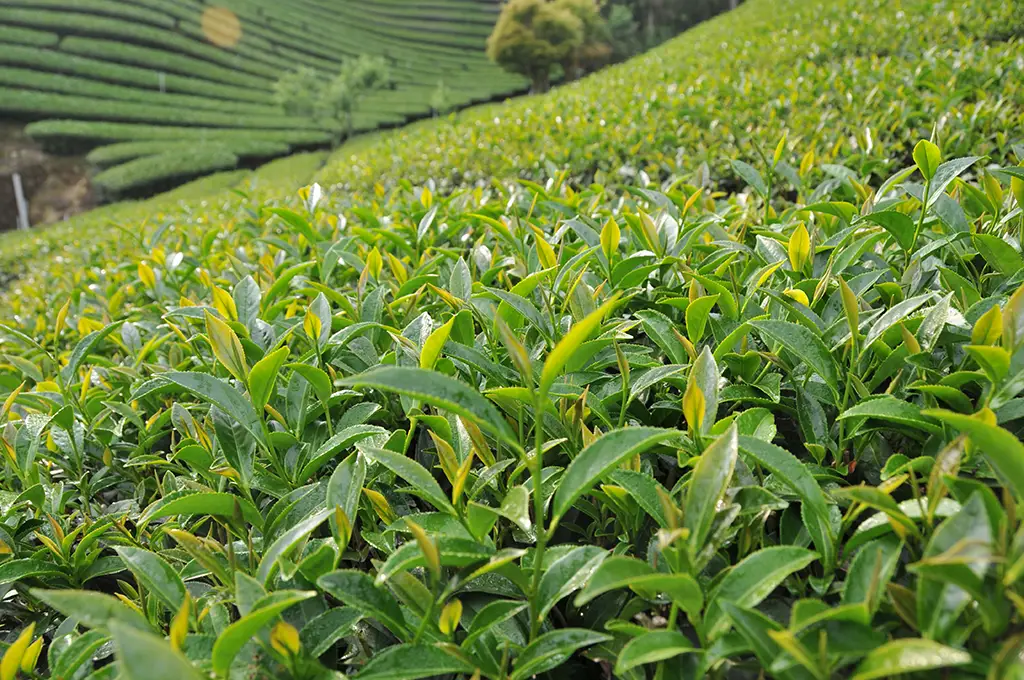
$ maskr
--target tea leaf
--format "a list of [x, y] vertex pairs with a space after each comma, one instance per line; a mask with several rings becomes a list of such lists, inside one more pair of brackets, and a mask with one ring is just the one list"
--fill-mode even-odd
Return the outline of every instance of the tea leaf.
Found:
[[563, 516], [577, 499], [589, 490], [623, 460], [638, 454], [656, 444], [678, 436], [677, 431], [657, 428], [635, 427], [616, 430], [604, 435], [583, 450], [570, 464], [566, 470], [555, 493], [552, 506], [554, 521]]
[[489, 431], [514, 449], [521, 450], [517, 437], [492, 404], [462, 382], [438, 373], [421, 369], [395, 366], [381, 366], [340, 382], [344, 385], [360, 388], [371, 388], [400, 394], [431, 403], [460, 415]]
[[117, 651], [118, 664], [121, 676], [129, 680], [151, 679], [155, 680], [196, 680], [203, 677], [181, 653], [173, 649], [162, 639], [152, 634], [115, 621], [110, 627]]
[[891, 641], [869, 653], [857, 667], [853, 676], [854, 680], [871, 680], [911, 672], [918, 672], [964, 665], [971, 662], [971, 655], [967, 652], [946, 646], [930, 640], [911, 638]]
[[697, 650], [683, 634], [677, 631], [665, 630], [657, 630], [645, 633], [629, 641], [619, 653], [615, 668], [616, 674], [622, 674], [638, 666], [665, 660], [679, 655]]
[[351, 570], [338, 570], [320, 577], [316, 583], [322, 589], [344, 603], [359, 610], [363, 615], [375, 618], [393, 631], [399, 634], [405, 630], [404, 618], [397, 602], [388, 591], [375, 587], [373, 578], [362, 572]]
[[1020, 497], [1024, 497], [1024, 446], [1019, 439], [1005, 429], [996, 425], [987, 423], [977, 418], [941, 409], [930, 409], [922, 411], [923, 415], [935, 418], [962, 432], [966, 433], [971, 441], [978, 445], [986, 459], [1002, 481]]
[[159, 598], [171, 611], [177, 612], [186, 598], [185, 586], [177, 572], [162, 558], [155, 553], [139, 548], [128, 546], [121, 546], [114, 548], [118, 555], [135, 575], [137, 579]]
[[32, 589], [30, 594], [67, 616], [76, 618], [80, 624], [89, 628], [108, 628], [115, 622], [143, 631], [149, 630], [149, 624], [141, 614], [112, 596], [99, 592], [76, 590], [42, 590]]
[[522, 680], [559, 666], [578, 649], [610, 640], [610, 636], [584, 629], [565, 628], [548, 632], [541, 635], [525, 648], [517, 658], [510, 680]]
[[831, 390], [837, 393], [836, 385], [839, 381], [839, 372], [834, 360], [821, 339], [805, 327], [785, 321], [764, 320], [750, 322], [751, 327], [776, 342], [780, 343], [822, 377]]
[[684, 525], [690, 532], [690, 542], [694, 555], [702, 549], [709, 534], [719, 504], [725, 493], [733, 473], [738, 455], [737, 427], [734, 423], [730, 428], [703, 452], [695, 468], [688, 487], [685, 506]]
[[564, 336], [552, 350], [545, 361], [540, 380], [539, 390], [542, 395], [546, 395], [572, 356], [587, 339], [597, 330], [603, 319], [618, 303], [618, 296], [614, 296], [573, 326], [571, 330]]
[[297, 592], [279, 591], [267, 597], [267, 602], [256, 608], [227, 627], [218, 636], [212, 650], [211, 662], [215, 673], [222, 676], [227, 674], [235, 657], [244, 645], [250, 641], [257, 633], [271, 622], [282, 612], [292, 606], [313, 597], [313, 592]]
[[421, 644], [404, 644], [392, 646], [373, 657], [354, 678], [361, 680], [416, 680], [420, 678], [459, 673], [472, 674], [475, 668], [461, 658], [449, 653], [438, 647]]
[[757, 605], [791, 574], [802, 569], [817, 559], [817, 555], [809, 550], [793, 546], [774, 546], [759, 550], [741, 561], [730, 570], [710, 593], [704, 624], [710, 638], [717, 638], [727, 631], [730, 623], [722, 607], [725, 602], [748, 608]]

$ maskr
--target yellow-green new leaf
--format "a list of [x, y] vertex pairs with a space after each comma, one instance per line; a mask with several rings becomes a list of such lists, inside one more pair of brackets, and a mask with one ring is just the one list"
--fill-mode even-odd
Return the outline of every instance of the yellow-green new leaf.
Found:
[[812, 254], [810, 239], [809, 234], [804, 224], [800, 223], [794, 231], [789, 240], [788, 249], [789, 260], [794, 271], [801, 271], [806, 263], [810, 258]]
[[455, 320], [454, 316], [444, 324], [433, 331], [424, 342], [420, 357], [420, 368], [428, 370], [433, 369], [440, 355], [442, 349], [449, 337]]
[[844, 311], [851, 334], [856, 337], [858, 333], [859, 323], [859, 303], [856, 295], [842, 277], [838, 277], [840, 285], [841, 297]]
[[300, 643], [299, 632], [294, 626], [282, 620], [275, 624], [271, 631], [270, 639], [271, 645], [274, 649], [284, 656], [289, 657], [299, 652], [301, 645]]
[[279, 372], [291, 351], [286, 345], [268, 354], [258, 361], [252, 368], [249, 375], [249, 387], [251, 399], [258, 412], [262, 412], [272, 396]]
[[621, 231], [615, 220], [610, 218], [603, 227], [600, 236], [600, 241], [602, 249], [607, 259], [611, 262], [613, 256], [618, 248], [621, 237]]
[[994, 344], [999, 340], [1003, 333], [1003, 318], [1001, 309], [998, 304], [994, 304], [987, 312], [977, 319], [972, 330], [971, 337], [971, 343], [975, 345], [990, 345]]
[[606, 314], [618, 303], [618, 294], [609, 300], [576, 324], [572, 328], [557, 344], [549, 354], [544, 364], [540, 382], [540, 391], [542, 395], [546, 395], [548, 391], [573, 355], [586, 340], [597, 330]]
[[205, 318], [208, 338], [214, 353], [219, 362], [228, 370], [231, 375], [243, 383], [247, 383], [249, 369], [245, 360], [245, 354], [239, 339], [233, 330], [224, 322], [206, 311]]
[[690, 432], [700, 432], [704, 416], [706, 405], [704, 396], [700, 387], [695, 382], [690, 381], [685, 391], [682, 401], [684, 417]]
[[913, 158], [918, 168], [926, 180], [931, 180], [941, 162], [941, 153], [938, 147], [933, 143], [927, 140], [922, 140], [918, 142], [913, 151]]
[[441, 564], [440, 555], [436, 544], [419, 525], [412, 521], [407, 519], [405, 523], [417, 542], [429, 569], [436, 579], [441, 578]]
[[718, 394], [719, 374], [717, 363], [709, 347], [705, 346], [701, 353], [694, 362], [689, 374], [683, 406], [688, 425], [695, 431], [703, 433], [710, 432], [717, 418], [719, 398]]
[[1019, 345], [1024, 344], [1024, 283], [1011, 296], [1004, 308], [1002, 316], [1003, 324], [1002, 332], [1004, 348], [1011, 352], [1015, 351]]
[[453, 599], [446, 604], [441, 612], [439, 620], [439, 629], [446, 635], [451, 635], [457, 628], [461, 620], [463, 609], [463, 605], [459, 599]]
[[34, 632], [34, 623], [30, 623], [21, 633], [15, 641], [8, 647], [0, 661], [0, 680], [14, 680], [15, 677], [21, 665], [22, 659], [32, 641], [32, 637]]

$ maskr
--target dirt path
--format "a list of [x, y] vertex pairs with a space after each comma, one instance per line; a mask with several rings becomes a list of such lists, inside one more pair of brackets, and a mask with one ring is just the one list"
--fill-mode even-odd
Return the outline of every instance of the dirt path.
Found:
[[30, 224], [36, 225], [59, 221], [92, 208], [96, 203], [89, 181], [89, 166], [81, 156], [55, 156], [44, 153], [39, 146], [24, 134], [22, 125], [0, 122], [0, 231], [15, 229], [17, 224], [17, 210], [12, 181], [13, 172], [20, 173], [29, 208]]

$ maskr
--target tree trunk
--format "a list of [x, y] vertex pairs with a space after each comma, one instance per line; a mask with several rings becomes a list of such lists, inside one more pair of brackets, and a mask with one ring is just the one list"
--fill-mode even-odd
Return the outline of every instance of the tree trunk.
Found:
[[550, 86], [550, 80], [549, 69], [546, 68], [535, 71], [530, 75], [531, 81], [531, 93], [543, 93], [548, 91]]

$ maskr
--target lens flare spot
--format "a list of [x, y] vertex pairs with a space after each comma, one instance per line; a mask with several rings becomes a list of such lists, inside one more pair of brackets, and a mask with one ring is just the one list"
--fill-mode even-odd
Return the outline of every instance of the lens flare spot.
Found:
[[210, 42], [220, 47], [230, 48], [236, 46], [240, 41], [242, 34], [241, 24], [236, 14], [227, 8], [213, 6], [204, 10], [201, 19], [201, 27], [204, 37]]

